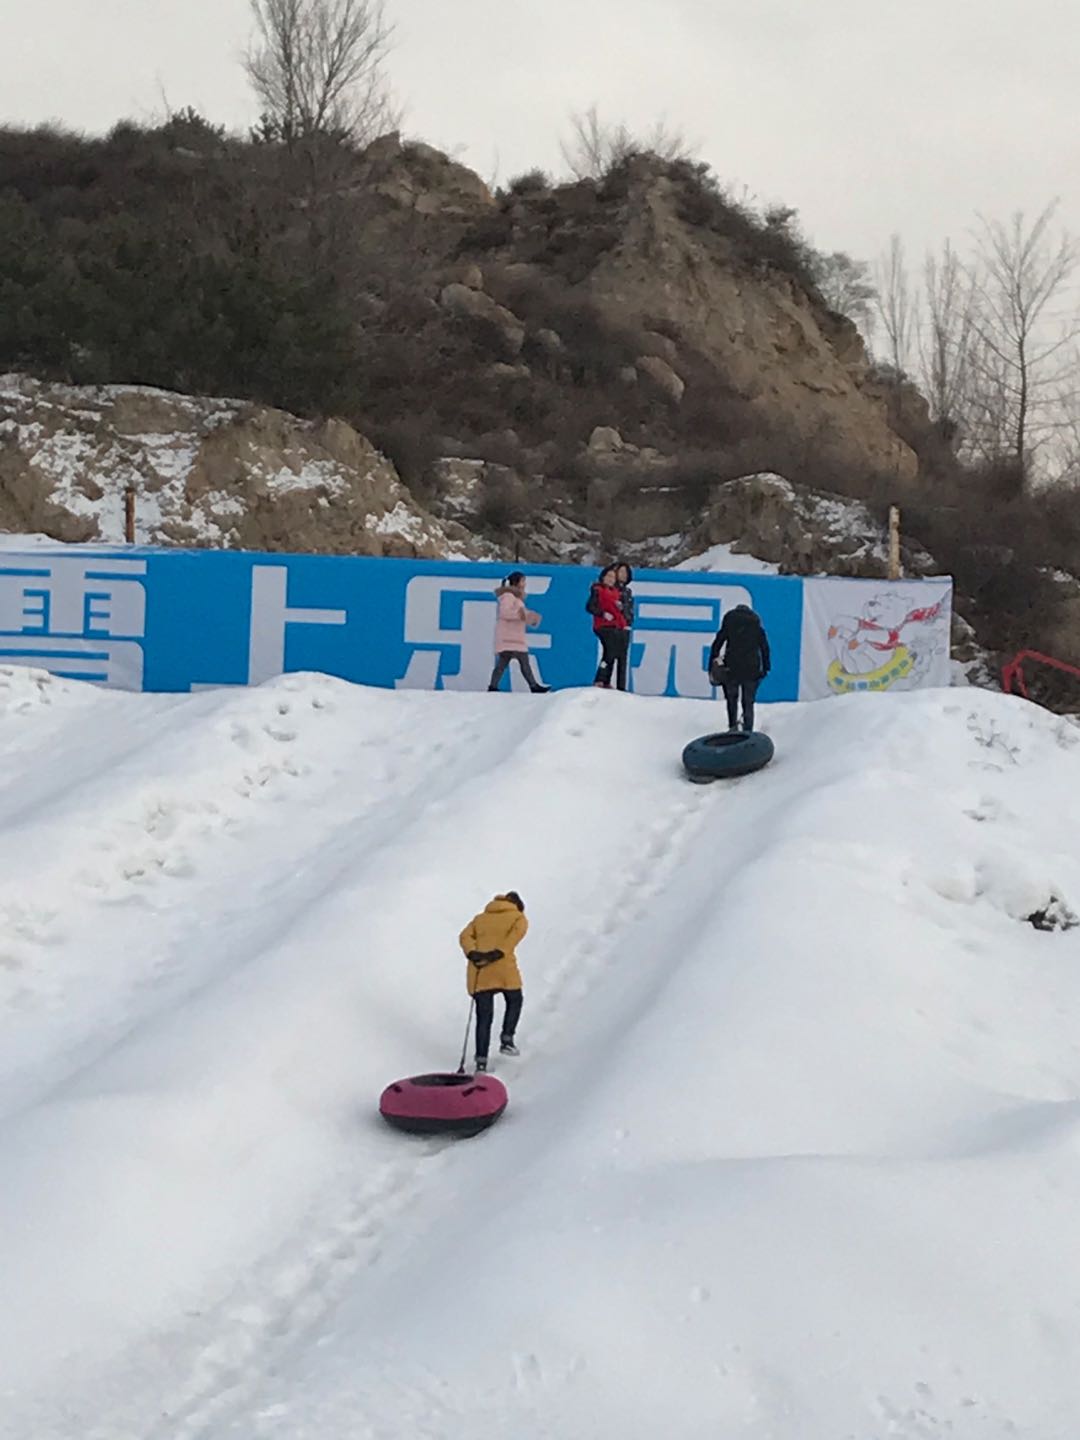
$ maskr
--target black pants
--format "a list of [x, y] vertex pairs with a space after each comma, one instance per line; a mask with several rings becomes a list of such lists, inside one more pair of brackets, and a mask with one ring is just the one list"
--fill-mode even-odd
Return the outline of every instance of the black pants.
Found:
[[527, 652], [511, 651], [503, 651], [498, 653], [489, 683], [488, 690], [497, 690], [504, 674], [512, 660], [517, 660], [522, 675], [531, 690], [537, 690], [538, 682], [532, 669], [530, 658]]
[[738, 705], [741, 697], [742, 717], [742, 729], [747, 732], [752, 731], [754, 722], [754, 707], [757, 690], [760, 683], [759, 679], [732, 678], [723, 684], [723, 690], [727, 707], [729, 727], [736, 728], [738, 721]]
[[597, 670], [594, 683], [610, 685], [613, 669], [617, 670], [617, 689], [625, 691], [627, 687], [628, 658], [631, 638], [631, 633], [629, 629], [622, 630], [611, 627], [602, 629], [597, 633], [602, 649], [602, 658]]
[[475, 995], [476, 1015], [476, 1058], [487, 1059], [494, 1013], [494, 999], [496, 994], [504, 995], [505, 1007], [501, 1036], [501, 1041], [512, 1041], [517, 1027], [523, 1004], [523, 993], [521, 989], [477, 991]]

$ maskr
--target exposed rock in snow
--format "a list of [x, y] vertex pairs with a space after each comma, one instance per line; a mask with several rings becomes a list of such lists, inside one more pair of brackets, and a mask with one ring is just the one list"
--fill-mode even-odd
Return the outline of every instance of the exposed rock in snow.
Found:
[[137, 542], [380, 555], [432, 556], [475, 553], [470, 536], [459, 526], [425, 513], [401, 483], [392, 465], [363, 437], [342, 421], [307, 422], [279, 411], [236, 400], [192, 397], [140, 387], [69, 387], [16, 376], [0, 377], [0, 525], [19, 531], [40, 532], [65, 542], [125, 541], [125, 493], [133, 491]]
[[[781, 573], [801, 575], [828, 574], [878, 578], [888, 573], [887, 535], [864, 504], [856, 500], [798, 486], [774, 472], [745, 476], [716, 487], [698, 523], [685, 538], [689, 555], [703, 554], [713, 545], [738, 543], [740, 550], [778, 568]], [[905, 574], [916, 577], [934, 572], [933, 558], [918, 548], [905, 547], [903, 554]]]

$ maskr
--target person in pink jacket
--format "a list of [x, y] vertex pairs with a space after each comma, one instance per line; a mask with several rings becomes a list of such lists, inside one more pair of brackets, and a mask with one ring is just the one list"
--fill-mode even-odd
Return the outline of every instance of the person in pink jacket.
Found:
[[539, 614], [526, 608], [525, 599], [526, 578], [521, 571], [513, 571], [497, 589], [497, 615], [494, 640], [496, 659], [488, 687], [489, 692], [498, 690], [504, 673], [512, 660], [517, 660], [524, 679], [534, 693], [548, 693], [551, 688], [538, 682], [532, 668], [528, 651], [527, 627], [539, 625], [541, 618]]

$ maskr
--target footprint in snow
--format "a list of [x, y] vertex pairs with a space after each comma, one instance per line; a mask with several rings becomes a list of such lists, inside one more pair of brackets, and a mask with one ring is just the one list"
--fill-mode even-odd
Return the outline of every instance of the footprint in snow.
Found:
[[996, 821], [1001, 818], [1003, 808], [1000, 801], [993, 797], [983, 797], [975, 807], [964, 812], [968, 817], [979, 823]]

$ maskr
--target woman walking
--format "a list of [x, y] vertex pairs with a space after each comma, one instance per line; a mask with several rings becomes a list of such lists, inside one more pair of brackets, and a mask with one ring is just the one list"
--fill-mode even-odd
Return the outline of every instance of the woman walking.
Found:
[[591, 587], [586, 609], [593, 617], [593, 629], [601, 645], [602, 657], [593, 684], [605, 688], [610, 688], [612, 673], [616, 671], [618, 689], [625, 691], [627, 682], [627, 668], [630, 640], [630, 624], [624, 609], [624, 595], [619, 586], [616, 567], [609, 565], [602, 570], [598, 579]]
[[483, 1073], [487, 1068], [495, 995], [500, 993], [504, 999], [504, 1012], [500, 1038], [500, 1053], [512, 1056], [520, 1054], [514, 1039], [523, 1004], [522, 981], [515, 948], [529, 931], [523, 901], [515, 890], [493, 898], [481, 913], [475, 916], [460, 934], [459, 942], [467, 958], [467, 988], [476, 1006], [476, 1037], [475, 1070]]
[[759, 616], [747, 604], [739, 604], [726, 613], [709, 651], [707, 667], [711, 680], [722, 689], [725, 697], [730, 733], [740, 729], [738, 712], [740, 700], [742, 709], [742, 732], [753, 732], [757, 690], [762, 680], [770, 673], [771, 657], [767, 635]]
[[550, 687], [540, 683], [533, 672], [528, 651], [527, 627], [539, 625], [542, 617], [525, 606], [526, 577], [521, 571], [513, 571], [497, 589], [497, 613], [494, 641], [496, 659], [487, 690], [498, 691], [505, 670], [513, 659], [517, 661], [524, 679], [533, 693], [549, 693]]

